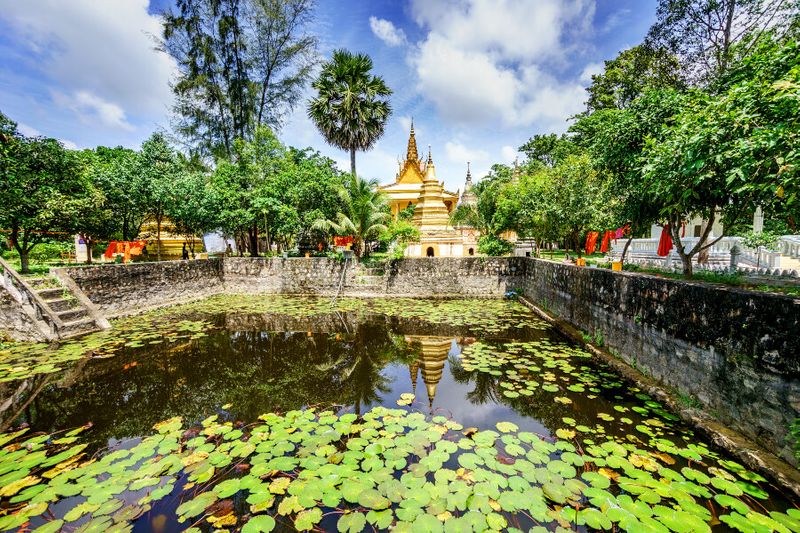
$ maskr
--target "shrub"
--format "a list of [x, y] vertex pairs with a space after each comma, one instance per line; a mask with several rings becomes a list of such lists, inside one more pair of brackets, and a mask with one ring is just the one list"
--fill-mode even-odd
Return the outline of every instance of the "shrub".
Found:
[[478, 248], [479, 252], [489, 256], [501, 256], [510, 254], [514, 250], [514, 245], [510, 242], [494, 235], [482, 235], [478, 241]]

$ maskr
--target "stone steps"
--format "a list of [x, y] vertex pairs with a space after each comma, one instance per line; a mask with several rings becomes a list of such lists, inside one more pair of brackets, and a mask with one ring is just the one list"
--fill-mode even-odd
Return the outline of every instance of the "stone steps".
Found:
[[67, 288], [61, 285], [59, 280], [55, 278], [32, 278], [31, 287], [63, 324], [57, 333], [60, 339], [70, 338], [94, 332], [103, 329], [87, 307], [83, 305]]

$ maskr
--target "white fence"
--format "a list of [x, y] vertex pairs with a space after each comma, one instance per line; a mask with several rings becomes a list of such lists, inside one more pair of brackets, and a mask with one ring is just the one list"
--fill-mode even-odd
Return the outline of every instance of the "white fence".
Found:
[[[735, 246], [739, 251], [737, 266], [741, 270], [772, 274], [798, 275], [792, 272], [800, 271], [800, 235], [788, 235], [780, 237], [775, 250], [768, 250], [762, 247], [758, 250], [744, 246], [741, 237], [725, 237], [717, 241], [709, 250], [708, 262], [704, 265], [697, 265], [702, 268], [718, 269], [730, 267], [731, 251]], [[675, 247], [667, 257], [660, 257], [657, 253], [659, 239], [646, 238], [648, 239], [633, 239], [626, 255], [626, 261], [649, 264], [670, 268], [681, 261]], [[620, 257], [627, 239], [612, 240], [611, 256], [616, 258]], [[686, 251], [690, 250], [696, 245], [699, 237], [687, 237], [681, 239]]]

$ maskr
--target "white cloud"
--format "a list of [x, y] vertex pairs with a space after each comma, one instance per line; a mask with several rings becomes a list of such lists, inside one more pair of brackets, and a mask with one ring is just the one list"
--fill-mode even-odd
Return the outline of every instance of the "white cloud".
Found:
[[445, 145], [445, 152], [447, 159], [451, 163], [450, 168], [459, 169], [455, 175], [450, 177], [452, 181], [462, 180], [466, 175], [467, 162], [471, 163], [470, 164], [472, 175], [477, 179], [481, 178], [487, 174], [491, 166], [494, 162], [494, 156], [484, 149], [476, 148], [471, 148], [460, 142], [456, 141], [448, 141]]
[[518, 156], [518, 152], [516, 148], [511, 146], [507, 145], [501, 148], [501, 152], [502, 162], [508, 164], [513, 163]]
[[52, 93], [53, 101], [59, 106], [73, 111], [83, 123], [90, 125], [98, 123], [109, 128], [130, 131], [135, 129], [127, 120], [125, 111], [119, 105], [108, 101], [88, 91], [82, 90], [69, 95], [56, 91]]
[[14, 29], [16, 38], [35, 56], [36, 64], [52, 85], [52, 89], [73, 100], [73, 107], [84, 112], [91, 111], [102, 122], [125, 128], [128, 123], [125, 116], [143, 116], [154, 122], [163, 118], [172, 100], [169, 82], [176, 69], [173, 59], [155, 50], [154, 36], [161, 33], [160, 17], [148, 13], [148, 0], [25, 0], [0, 0], [0, 17]]
[[370, 27], [373, 34], [389, 46], [400, 46], [406, 43], [406, 36], [402, 29], [398, 28], [390, 21], [372, 16], [369, 19]]
[[59, 139], [59, 140], [64, 147], [70, 150], [76, 150], [78, 149], [78, 145], [72, 141], [71, 141], [67, 139]]
[[27, 137], [37, 137], [43, 135], [40, 131], [26, 124], [22, 123], [18, 123], [17, 128], [18, 132]]
[[525, 127], [533, 124], [551, 130], [566, 129], [566, 119], [580, 110], [584, 99], [581, 80], [561, 80], [549, 72], [565, 71], [581, 35], [589, 29], [594, 12], [594, 0], [412, 0], [411, 11], [417, 24], [430, 32], [412, 51], [410, 62], [417, 74], [420, 94], [432, 102], [445, 120], [459, 124], [497, 124], [507, 127]]
[[605, 66], [603, 63], [591, 63], [586, 65], [581, 73], [580, 77], [580, 81], [587, 84], [591, 83], [592, 79], [592, 76], [601, 74], [604, 72]]

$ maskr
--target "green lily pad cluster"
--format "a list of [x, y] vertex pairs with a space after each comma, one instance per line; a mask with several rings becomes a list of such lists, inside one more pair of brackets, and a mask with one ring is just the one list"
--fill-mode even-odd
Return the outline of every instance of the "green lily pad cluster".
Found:
[[200, 338], [213, 328], [213, 324], [206, 320], [192, 320], [183, 318], [169, 319], [165, 311], [161, 310], [121, 319], [114, 321], [111, 329], [94, 333], [56, 345], [50, 345], [43, 343], [11, 343], [0, 349], [0, 383], [29, 378], [34, 376], [59, 372], [65, 369], [74, 362], [87, 357], [98, 358], [109, 358], [127, 348], [140, 348], [146, 346]]
[[187, 530], [269, 531], [280, 526], [301, 530], [324, 529], [355, 532], [371, 529], [399, 531], [535, 531], [582, 526], [600, 530], [649, 531], [709, 531], [712, 524], [723, 523], [743, 531], [800, 531], [800, 511], [765, 511], [741, 485], [755, 480], [739, 466], [729, 465], [731, 472], [706, 468], [703, 448], [689, 449], [662, 441], [661, 453], [679, 455], [688, 449], [694, 465], [676, 471], [658, 454], [608, 439], [585, 447], [521, 430], [514, 423], [500, 422], [494, 430], [464, 430], [459, 423], [441, 416], [428, 417], [408, 410], [377, 407], [361, 416], [304, 410], [262, 415], [257, 423], [245, 427], [212, 416], [188, 430], [178, 417], [155, 425], [156, 433], [96, 458], [87, 457], [78, 430], [60, 435], [27, 435], [25, 430], [0, 435], [0, 504], [6, 513], [0, 517], [0, 530], [27, 527], [40, 532], [79, 529], [83, 531], [131, 531], [134, 521], [151, 519], [148, 511], [157, 503], [162, 514], [166, 506]]
[[330, 298], [272, 295], [224, 294], [170, 308], [171, 312], [176, 315], [195, 312], [210, 314], [241, 312], [284, 315], [301, 318], [336, 312], [356, 312], [363, 315], [376, 314], [394, 317], [423, 320], [430, 323], [454, 326], [470, 326], [488, 333], [496, 333], [515, 328], [545, 329], [547, 325], [520, 303], [508, 300], [488, 299], [460, 299], [456, 300], [440, 299], [386, 298], [361, 299], [357, 298], [340, 298], [332, 303]]
[[[585, 453], [583, 460], [595, 464], [597, 471], [586, 471], [581, 478], [593, 489], [582, 493], [601, 508], [595, 489], [606, 491], [615, 487], [623, 493], [614, 497], [623, 512], [612, 506], [606, 516], [613, 518], [623, 513], [618, 525], [625, 529], [633, 505], [647, 504], [651, 509], [645, 513], [675, 532], [703, 530], [696, 520], [713, 524], [722, 522], [739, 531], [796, 530], [797, 524], [777, 513], [768, 520], [754, 514], [770, 496], [765, 478], [733, 461], [726, 460], [694, 436], [693, 432], [656, 401], [636, 387], [626, 384], [603, 364], [595, 361], [588, 365], [591, 354], [577, 347], [547, 339], [529, 342], [489, 343], [477, 342], [464, 348], [459, 363], [463, 371], [487, 374], [496, 378], [499, 393], [505, 401], [522, 408], [526, 402], [546, 400], [548, 396], [561, 407], [560, 423], [553, 432], [555, 437], [576, 443]], [[608, 412], [596, 412], [596, 420], [586, 420], [587, 410], [572, 410], [571, 404], [588, 401], [605, 402], [615, 400]], [[693, 526], [685, 529], [671, 523], [668, 515]], [[665, 511], [662, 505], [666, 497], [675, 500]], [[794, 520], [798, 517], [792, 511], [789, 516]], [[658, 519], [656, 509], [665, 515]]]

